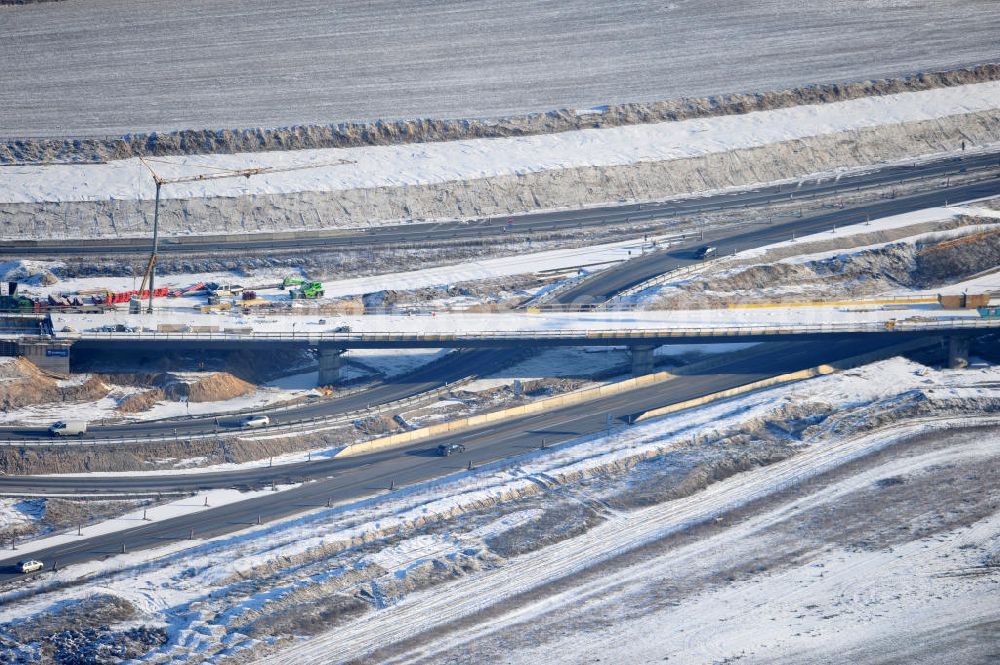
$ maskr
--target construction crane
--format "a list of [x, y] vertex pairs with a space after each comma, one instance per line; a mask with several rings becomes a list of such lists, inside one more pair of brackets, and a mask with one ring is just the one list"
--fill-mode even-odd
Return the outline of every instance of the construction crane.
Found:
[[[155, 194], [152, 249], [139, 292], [145, 291], [148, 283], [148, 304], [147, 313], [153, 313], [153, 299], [155, 272], [158, 249], [158, 216], [161, 188], [164, 184], [171, 184], [212, 180], [227, 178], [244, 177], [248, 179], [252, 176], [258, 175], [342, 165], [355, 164], [355, 161], [340, 159], [330, 162], [316, 163], [279, 167], [258, 167], [242, 169], [229, 169], [217, 167], [207, 167], [215, 172], [167, 178], [157, 173], [150, 164], [150, 161], [160, 161], [139, 156], [140, 161], [150, 173], [155, 184]], [[176, 166], [184, 166], [175, 163], [162, 161], [164, 163]]]

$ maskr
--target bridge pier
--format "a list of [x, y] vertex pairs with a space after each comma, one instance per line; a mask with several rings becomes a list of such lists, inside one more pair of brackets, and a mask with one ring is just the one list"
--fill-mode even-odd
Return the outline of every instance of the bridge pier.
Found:
[[636, 376], [653, 373], [654, 369], [654, 351], [656, 347], [652, 345], [634, 345], [629, 347], [632, 364], [632, 374]]
[[969, 363], [970, 339], [964, 336], [957, 336], [953, 335], [948, 338], [948, 367], [951, 369], [959, 369], [967, 367]]
[[67, 375], [70, 374], [70, 349], [73, 343], [69, 341], [62, 341], [35, 339], [22, 339], [17, 340], [17, 355], [25, 358], [44, 371]]
[[318, 347], [319, 370], [318, 383], [321, 386], [331, 385], [340, 380], [341, 376], [342, 359], [341, 357], [345, 350], [339, 348], [324, 346]]

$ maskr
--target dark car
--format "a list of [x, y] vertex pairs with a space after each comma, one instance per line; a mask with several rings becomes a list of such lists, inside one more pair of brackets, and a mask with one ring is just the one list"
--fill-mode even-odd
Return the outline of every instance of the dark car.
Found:
[[695, 255], [695, 258], [700, 259], [704, 259], [709, 258], [717, 254], [717, 248], [713, 246], [705, 246], [698, 249]]
[[455, 444], [443, 444], [438, 446], [437, 451], [438, 455], [446, 457], [454, 454], [465, 453], [465, 446], [461, 444]]

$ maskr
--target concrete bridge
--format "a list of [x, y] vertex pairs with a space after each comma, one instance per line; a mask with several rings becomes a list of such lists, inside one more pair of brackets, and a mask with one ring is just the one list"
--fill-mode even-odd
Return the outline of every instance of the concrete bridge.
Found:
[[899, 341], [934, 336], [948, 341], [950, 367], [961, 367], [967, 365], [970, 340], [975, 337], [1000, 332], [1000, 320], [957, 317], [947, 318], [855, 323], [767, 325], [754, 324], [683, 327], [665, 325], [644, 328], [495, 331], [476, 331], [445, 333], [378, 332], [258, 332], [250, 330], [235, 332], [90, 332], [8, 336], [8, 342], [16, 345], [16, 352], [52, 371], [69, 372], [70, 349], [113, 351], [218, 351], [298, 347], [318, 349], [321, 384], [334, 383], [339, 377], [342, 353], [350, 349], [547, 347], [552, 346], [621, 346], [630, 348], [634, 373], [641, 374], [652, 370], [654, 348], [667, 344], [691, 344], [834, 340], [877, 336]]

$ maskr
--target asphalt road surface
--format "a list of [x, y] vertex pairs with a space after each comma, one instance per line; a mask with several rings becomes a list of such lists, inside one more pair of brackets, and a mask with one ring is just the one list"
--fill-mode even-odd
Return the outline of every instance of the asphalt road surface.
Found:
[[[930, 162], [895, 165], [835, 178], [805, 180], [795, 185], [778, 185], [749, 190], [661, 202], [589, 208], [450, 222], [420, 223], [369, 229], [339, 231], [333, 234], [311, 234], [305, 238], [244, 235], [232, 241], [200, 235], [160, 239], [159, 253], [222, 252], [240, 250], [261, 250], [272, 251], [383, 245], [444, 242], [462, 239], [612, 225], [632, 221], [659, 220], [686, 216], [709, 211], [767, 205], [840, 192], [849, 193], [852, 189], [892, 185], [901, 181], [913, 181], [953, 176], [990, 176], [1000, 173], [1000, 150], [988, 153], [946, 158]], [[83, 239], [43, 241], [0, 241], [0, 254], [22, 258], [26, 256], [93, 255], [103, 257], [112, 254], [148, 254], [151, 240], [143, 238], [92, 240]], [[862, 216], [850, 217], [848, 210], [831, 213], [841, 225], [863, 219], [866, 213], [874, 217], [913, 210], [924, 198], [908, 204], [909, 198], [899, 197], [873, 207], [869, 204], [853, 209]], [[932, 192], [927, 193], [936, 202], [968, 199], [956, 187], [953, 192], [939, 196]], [[982, 191], [994, 194], [1000, 185], [987, 185]], [[804, 224], [809, 220], [798, 220], [791, 223]]]
[[[148, 523], [125, 531], [92, 537], [81, 536], [79, 541], [22, 556], [12, 552], [0, 562], [0, 581], [19, 576], [13, 565], [22, 558], [37, 558], [49, 566], [66, 565], [120, 553], [159, 545], [176, 540], [213, 537], [257, 523], [275, 520], [332, 502], [341, 502], [379, 493], [392, 485], [401, 486], [461, 471], [471, 463], [476, 465], [538, 449], [544, 438], [546, 446], [606, 430], [610, 419], [613, 427], [621, 427], [644, 411], [781, 374], [875, 350], [885, 343], [849, 340], [841, 342], [772, 344], [699, 375], [685, 376], [654, 386], [545, 413], [421, 441], [409, 447], [351, 458], [334, 458], [282, 466], [213, 473], [157, 476], [149, 475], [102, 477], [0, 477], [0, 491], [7, 493], [23, 492], [78, 493], [183, 491], [219, 487], [262, 487], [272, 483], [307, 481], [298, 488], [184, 516]], [[467, 453], [446, 457], [435, 456], [437, 444], [462, 443]]]
[[71, 0], [0, 8], [0, 137], [116, 135], [138, 131], [246, 127], [384, 119], [486, 117], [563, 108], [786, 88], [807, 83], [854, 80], [996, 61], [1000, 14], [989, 0], [813, 0], [809, 2], [705, 0], [651, 3], [638, 0], [522, 0], [414, 1], [242, 0], [233, 4], [208, 0]]

